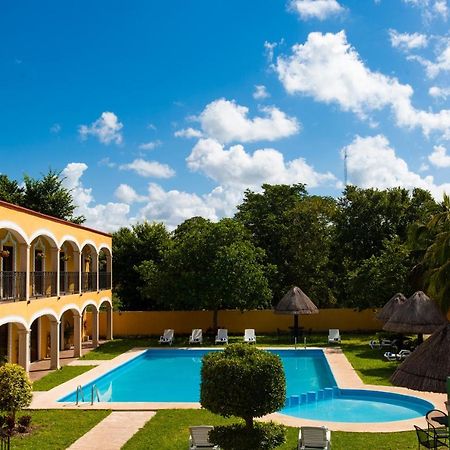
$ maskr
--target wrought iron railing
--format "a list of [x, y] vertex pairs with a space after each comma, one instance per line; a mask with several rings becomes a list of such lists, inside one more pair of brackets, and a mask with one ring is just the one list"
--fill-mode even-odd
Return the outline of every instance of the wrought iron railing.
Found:
[[106, 290], [111, 289], [111, 272], [104, 272], [100, 271], [99, 274], [99, 290]]
[[97, 289], [97, 272], [82, 272], [81, 277], [81, 291], [84, 292], [96, 291]]
[[60, 295], [67, 295], [79, 293], [79, 272], [60, 272]]
[[26, 300], [26, 272], [2, 271], [0, 274], [0, 301], [13, 300]]
[[57, 272], [50, 272], [39, 271], [35, 272], [31, 272], [30, 275], [32, 290], [31, 296], [36, 298], [41, 297], [45, 297], [56, 296], [56, 288]]

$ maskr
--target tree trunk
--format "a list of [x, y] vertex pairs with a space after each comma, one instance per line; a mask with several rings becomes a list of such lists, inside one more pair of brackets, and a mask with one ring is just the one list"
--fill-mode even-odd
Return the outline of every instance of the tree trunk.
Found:
[[213, 330], [215, 336], [217, 334], [218, 324], [218, 309], [214, 309], [213, 312]]

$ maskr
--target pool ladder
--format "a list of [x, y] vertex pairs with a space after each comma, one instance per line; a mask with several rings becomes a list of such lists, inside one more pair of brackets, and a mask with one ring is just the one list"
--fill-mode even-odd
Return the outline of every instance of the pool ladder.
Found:
[[[94, 403], [95, 398], [97, 402], [100, 402], [100, 394], [96, 384], [93, 384], [91, 388], [91, 405], [95, 404]], [[82, 402], [85, 402], [83, 388], [81, 385], [78, 385], [76, 391], [76, 404], [77, 406], [80, 402], [80, 398]]]
[[78, 385], [76, 391], [76, 405], [78, 405], [81, 397], [81, 401], [84, 402], [84, 394], [83, 389], [81, 385]]

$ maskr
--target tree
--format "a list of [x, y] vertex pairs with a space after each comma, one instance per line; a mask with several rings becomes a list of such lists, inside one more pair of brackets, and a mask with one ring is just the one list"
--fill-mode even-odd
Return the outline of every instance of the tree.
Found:
[[2, 174], [0, 177], [0, 200], [19, 205], [23, 203], [24, 189], [20, 187], [16, 180], [10, 180], [7, 175]]
[[223, 219], [216, 224], [202, 218], [196, 217], [183, 222], [174, 232], [172, 244], [166, 251], [160, 264], [144, 263], [138, 267], [142, 282], [141, 295], [157, 298], [160, 308], [194, 310], [205, 309], [213, 311], [213, 329], [217, 328], [218, 310], [228, 308], [233, 309], [237, 308], [242, 310], [268, 306], [270, 304], [271, 292], [268, 286], [264, 252], [253, 245], [246, 229], [234, 219]]
[[268, 449], [280, 445], [284, 440], [284, 431], [279, 428], [272, 442], [267, 442], [267, 434], [273, 433], [273, 425], [269, 427], [268, 432], [264, 432], [264, 426], [254, 427], [254, 418], [262, 416], [281, 409], [284, 405], [286, 394], [286, 384], [283, 366], [279, 356], [244, 344], [234, 344], [225, 348], [224, 352], [212, 352], [204, 356], [201, 374], [200, 402], [203, 407], [214, 413], [224, 417], [237, 416], [242, 418], [245, 422], [245, 426], [219, 427], [210, 433], [210, 439], [224, 449]]
[[7, 411], [12, 418], [14, 424], [15, 421], [16, 412], [30, 405], [32, 398], [32, 385], [25, 370], [20, 366], [15, 364], [7, 363], [0, 367], [0, 410]]
[[419, 258], [419, 262], [414, 268], [415, 274], [419, 276], [424, 288], [428, 290], [429, 294], [438, 301], [445, 316], [450, 309], [450, 201], [450, 197], [444, 194], [443, 200], [439, 207], [439, 211], [434, 214], [426, 223], [417, 223], [412, 227], [410, 235], [410, 241], [411, 248], [415, 251]]
[[148, 310], [155, 309], [157, 305], [155, 297], [151, 295], [149, 290], [142, 290], [146, 280], [141, 273], [148, 273], [144, 269], [154, 264], [160, 264], [163, 256], [171, 244], [171, 236], [163, 224], [145, 222], [134, 225], [130, 228], [121, 228], [113, 234], [112, 244], [113, 254], [114, 291], [120, 299], [122, 307], [128, 310]]

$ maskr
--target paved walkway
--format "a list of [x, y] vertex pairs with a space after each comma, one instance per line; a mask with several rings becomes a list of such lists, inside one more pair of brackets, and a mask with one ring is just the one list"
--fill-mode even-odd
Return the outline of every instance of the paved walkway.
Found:
[[123, 445], [156, 414], [154, 411], [114, 411], [68, 448], [70, 450], [120, 450]]

